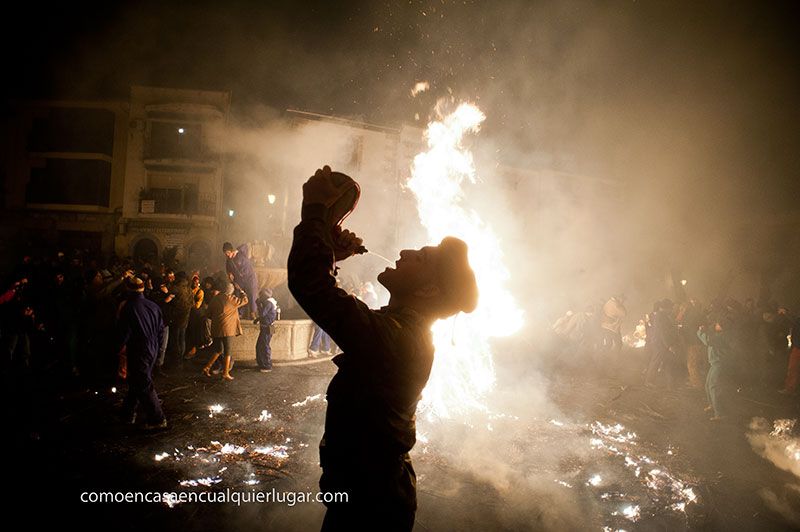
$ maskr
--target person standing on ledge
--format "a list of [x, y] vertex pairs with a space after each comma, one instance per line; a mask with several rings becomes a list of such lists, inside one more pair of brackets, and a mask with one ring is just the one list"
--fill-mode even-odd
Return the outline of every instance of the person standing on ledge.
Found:
[[248, 304], [245, 308], [242, 318], [247, 319], [254, 319], [257, 315], [256, 301], [258, 297], [258, 283], [256, 274], [251, 261], [248, 255], [248, 244], [243, 244], [236, 248], [229, 242], [223, 243], [223, 251], [226, 257], [226, 271], [230, 280], [241, 288], [247, 296]]
[[327, 409], [324, 434], [320, 444], [321, 492], [347, 493], [347, 502], [329, 502], [321, 530], [386, 530], [411, 531], [416, 510], [416, 477], [408, 454], [416, 441], [415, 418], [416, 407], [430, 374], [434, 354], [431, 327], [435, 321], [463, 312], [471, 312], [477, 306], [478, 292], [474, 274], [468, 262], [466, 243], [454, 237], [445, 237], [439, 245], [401, 251], [394, 268], [386, 268], [377, 278], [390, 294], [388, 306], [373, 311], [355, 297], [335, 286], [335, 263], [363, 250], [361, 238], [339, 226], [342, 218], [335, 213], [358, 184], [342, 174], [333, 174], [342, 184], [337, 185], [330, 168], [326, 165], [304, 184], [301, 221], [294, 231], [294, 240], [288, 260], [288, 284], [293, 295], [309, 316], [327, 332], [343, 351], [332, 360], [339, 367], [327, 390]]

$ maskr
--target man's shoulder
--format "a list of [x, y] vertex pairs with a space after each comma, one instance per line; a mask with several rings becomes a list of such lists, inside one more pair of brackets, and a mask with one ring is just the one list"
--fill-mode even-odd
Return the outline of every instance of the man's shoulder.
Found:
[[420, 314], [410, 309], [390, 310], [381, 309], [379, 310], [368, 310], [372, 317], [382, 323], [386, 332], [397, 340], [404, 338], [408, 338], [415, 344], [419, 342], [432, 345], [432, 334], [427, 324]]
[[161, 307], [155, 302], [146, 298], [141, 298], [137, 300], [139, 306], [152, 310], [156, 311], [161, 312]]
[[123, 303], [123, 305], [120, 309], [124, 312], [134, 312], [139, 309], [149, 308], [147, 309], [156, 308], [160, 309], [159, 305], [155, 302], [145, 297], [135, 298], [126, 299]]

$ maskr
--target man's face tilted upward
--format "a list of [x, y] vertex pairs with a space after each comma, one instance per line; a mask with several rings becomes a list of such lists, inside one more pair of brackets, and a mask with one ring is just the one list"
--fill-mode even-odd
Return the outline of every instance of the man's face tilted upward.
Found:
[[433, 318], [445, 318], [461, 312], [472, 312], [478, 304], [478, 290], [475, 277], [468, 261], [466, 244], [462, 240], [452, 237], [445, 237], [438, 246], [427, 246], [417, 250], [402, 250], [394, 268], [387, 268], [378, 276], [378, 280], [390, 293], [395, 303], [403, 305], [409, 305]]
[[404, 250], [400, 252], [400, 258], [395, 264], [394, 268], [388, 267], [378, 275], [378, 281], [394, 296], [405, 298], [412, 296], [418, 291], [423, 290], [427, 287], [436, 285], [438, 268], [438, 248], [427, 246], [417, 250]]

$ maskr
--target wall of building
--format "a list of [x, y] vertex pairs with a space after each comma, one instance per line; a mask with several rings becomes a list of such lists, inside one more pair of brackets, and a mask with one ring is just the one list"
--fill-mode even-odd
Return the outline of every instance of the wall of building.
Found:
[[210, 269], [220, 266], [215, 252], [219, 246], [219, 222], [223, 199], [222, 185], [223, 159], [206, 145], [204, 136], [206, 127], [227, 121], [230, 104], [230, 94], [225, 92], [197, 91], [133, 86], [131, 96], [124, 202], [116, 246], [118, 255], [134, 255], [150, 246], [162, 256], [172, 247], [180, 265], [187, 268]]
[[[3, 124], [5, 147], [2, 160], [3, 174], [3, 215], [4, 241], [10, 248], [25, 248], [32, 254], [56, 247], [67, 248], [86, 248], [93, 252], [110, 253], [114, 248], [116, 221], [121, 211], [125, 166], [128, 105], [124, 102], [80, 101], [36, 101], [14, 103]], [[10, 260], [20, 253], [9, 249]]]

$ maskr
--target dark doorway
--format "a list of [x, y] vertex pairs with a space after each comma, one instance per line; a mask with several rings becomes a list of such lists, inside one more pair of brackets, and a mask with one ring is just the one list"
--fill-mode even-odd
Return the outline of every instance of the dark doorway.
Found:
[[152, 264], [158, 264], [158, 248], [155, 242], [149, 238], [142, 238], [134, 244], [133, 252], [133, 256], [136, 261], [143, 262], [148, 262]]

